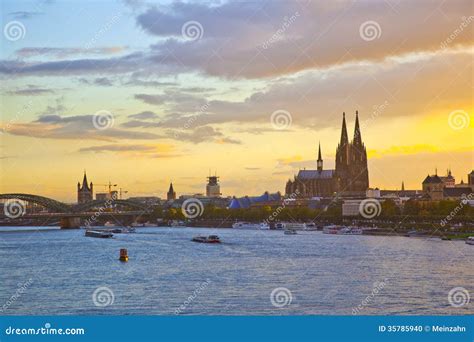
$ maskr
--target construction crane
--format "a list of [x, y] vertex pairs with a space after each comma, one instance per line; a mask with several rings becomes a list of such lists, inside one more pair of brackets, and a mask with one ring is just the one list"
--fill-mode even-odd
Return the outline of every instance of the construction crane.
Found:
[[119, 185], [117, 184], [112, 184], [109, 180], [109, 183], [107, 184], [96, 184], [94, 185], [105, 186], [107, 190], [107, 186], [108, 188], [108, 192], [110, 195], [112, 191], [112, 187], [116, 187]]

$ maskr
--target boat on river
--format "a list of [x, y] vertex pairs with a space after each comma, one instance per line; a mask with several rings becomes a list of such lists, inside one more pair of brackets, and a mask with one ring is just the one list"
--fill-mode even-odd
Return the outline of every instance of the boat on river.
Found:
[[285, 235], [295, 235], [297, 234], [296, 230], [292, 229], [286, 229], [284, 232]]
[[259, 223], [241, 222], [235, 222], [232, 226], [233, 229], [246, 229], [265, 230], [270, 229], [270, 227], [268, 224], [261, 222], [263, 223]]
[[192, 237], [192, 241], [202, 243], [219, 243], [221, 242], [220, 238], [216, 235], [211, 235], [207, 236], [197, 236], [193, 238]]
[[473, 245], [474, 245], [474, 236], [470, 236], [472, 237], [468, 237], [467, 241], [466, 239], [466, 244]]
[[92, 230], [86, 230], [85, 235], [86, 237], [105, 238], [109, 238], [113, 237], [113, 234], [109, 232], [104, 231]]

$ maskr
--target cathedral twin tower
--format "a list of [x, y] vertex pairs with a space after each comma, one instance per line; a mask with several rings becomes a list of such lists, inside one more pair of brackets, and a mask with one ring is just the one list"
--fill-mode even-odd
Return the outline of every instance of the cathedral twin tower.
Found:
[[359, 122], [358, 113], [356, 110], [356, 117], [353, 141], [349, 142], [345, 117], [345, 113], [343, 113], [341, 136], [336, 152], [335, 170], [324, 170], [321, 152], [321, 146], [319, 146], [317, 165], [317, 170], [300, 170], [297, 176], [292, 180], [288, 180], [286, 187], [286, 194], [289, 195], [296, 193], [300, 197], [328, 197], [337, 195], [342, 196], [363, 196], [369, 187], [368, 169], [366, 148], [362, 140]]

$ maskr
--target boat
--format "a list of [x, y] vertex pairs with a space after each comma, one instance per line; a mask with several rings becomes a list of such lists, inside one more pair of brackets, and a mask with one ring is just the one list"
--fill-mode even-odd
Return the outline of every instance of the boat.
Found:
[[361, 228], [355, 227], [345, 227], [339, 230], [338, 230], [337, 234], [342, 235], [361, 235], [363, 234], [363, 230]]
[[275, 224], [275, 229], [280, 229], [280, 230], [285, 228], [285, 224], [280, 222], [279, 222]]
[[192, 238], [192, 241], [202, 243], [219, 243], [221, 242], [220, 239], [217, 235], [210, 235], [208, 236], [197, 236]]
[[307, 228], [306, 224], [304, 223], [292, 222], [288, 222], [286, 223], [285, 224], [285, 228], [291, 230], [303, 230]]
[[285, 235], [295, 235], [297, 234], [296, 230], [292, 229], [286, 229], [284, 232]]
[[185, 223], [184, 221], [172, 220], [169, 224], [170, 227], [186, 227]]
[[470, 236], [472, 237], [468, 237], [467, 241], [466, 239], [466, 244], [473, 245], [474, 245], [474, 236]]
[[85, 236], [89, 237], [102, 238], [109, 238], [113, 237], [113, 234], [109, 232], [93, 230], [86, 230], [85, 235]]
[[157, 225], [156, 223], [152, 223], [148, 221], [144, 223], [143, 226], [144, 227], [156, 227]]
[[104, 227], [117, 227], [117, 225], [109, 221], [107, 221], [104, 225]]
[[250, 229], [263, 230], [270, 229], [270, 226], [266, 223], [260, 223], [240, 222], [235, 222], [232, 226], [233, 229]]
[[323, 229], [323, 233], [326, 234], [338, 234], [339, 230], [343, 228], [345, 228], [340, 226], [334, 225], [328, 225], [330, 226], [325, 226]]
[[133, 227], [144, 227], [144, 224], [142, 223], [134, 222], [130, 225]]
[[135, 232], [135, 228], [133, 227], [125, 227], [121, 228], [117, 228], [105, 230], [102, 231], [108, 232], [120, 234], [132, 233]]
[[306, 230], [311, 231], [315, 231], [317, 230], [317, 226], [316, 225], [314, 222], [308, 222], [310, 223], [306, 223]]

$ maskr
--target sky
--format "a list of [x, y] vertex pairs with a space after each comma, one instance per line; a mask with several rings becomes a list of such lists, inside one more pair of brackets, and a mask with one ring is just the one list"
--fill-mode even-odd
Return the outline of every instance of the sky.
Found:
[[473, 79], [474, 13], [472, 1], [262, 1], [73, 1], [46, 0], [32, 1], [3, 0], [0, 5], [2, 34], [0, 41], [0, 168], [0, 193], [32, 193], [70, 202], [76, 200], [76, 185], [85, 169], [97, 192], [104, 192], [110, 180], [130, 196], [164, 196], [171, 180], [177, 194], [205, 193], [206, 178], [210, 173], [220, 175], [223, 196], [259, 195], [265, 191], [284, 191], [286, 181], [303, 168], [315, 169], [319, 141], [322, 149], [325, 169], [334, 168], [335, 151], [340, 137], [342, 113], [346, 113], [349, 135], [353, 134], [356, 109], [359, 113], [362, 136], [368, 152], [370, 186], [385, 189], [399, 189], [403, 180], [407, 189], [420, 189], [422, 180], [437, 169], [441, 176], [449, 167], [459, 184], [474, 167]]

